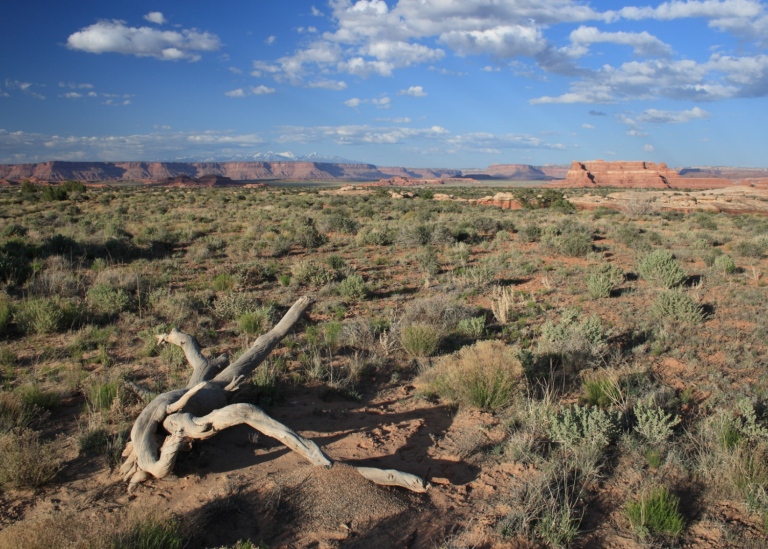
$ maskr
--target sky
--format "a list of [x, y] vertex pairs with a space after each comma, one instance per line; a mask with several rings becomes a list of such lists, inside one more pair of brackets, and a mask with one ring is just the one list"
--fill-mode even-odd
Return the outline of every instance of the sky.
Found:
[[51, 161], [246, 161], [266, 151], [287, 152], [299, 157], [313, 153], [384, 166], [476, 168], [496, 163], [567, 164], [575, 160], [647, 160], [675, 167], [718, 165], [768, 167], [768, 2], [753, 0], [675, 0], [659, 3], [573, 0], [257, 0], [114, 1], [7, 0], [0, 7], [0, 164]]

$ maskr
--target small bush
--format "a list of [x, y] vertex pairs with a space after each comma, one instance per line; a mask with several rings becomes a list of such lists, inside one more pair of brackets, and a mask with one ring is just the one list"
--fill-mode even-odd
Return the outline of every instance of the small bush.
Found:
[[336, 292], [341, 296], [350, 299], [354, 299], [361, 300], [366, 298], [370, 293], [370, 289], [366, 284], [362, 276], [358, 274], [351, 274], [339, 283], [336, 287]]
[[399, 337], [400, 343], [404, 351], [410, 356], [416, 358], [423, 358], [433, 355], [437, 350], [441, 340], [441, 336], [439, 332], [434, 326], [426, 324], [412, 324], [403, 327], [400, 331]]
[[296, 262], [291, 267], [291, 273], [295, 281], [300, 284], [310, 284], [316, 286], [322, 286], [329, 283], [334, 280], [335, 274], [321, 265], [311, 260]]
[[17, 429], [0, 436], [0, 483], [9, 485], [18, 488], [35, 488], [53, 480], [61, 468], [62, 460], [56, 455], [56, 443], [40, 441], [40, 433], [27, 429]]
[[87, 295], [88, 303], [93, 310], [110, 315], [115, 315], [128, 309], [131, 303], [131, 297], [127, 291], [121, 288], [115, 288], [108, 284], [97, 284], [88, 290]]
[[634, 408], [636, 420], [635, 431], [650, 444], [656, 446], [664, 443], [672, 436], [674, 427], [680, 423], [680, 417], [669, 414], [659, 407], [650, 403], [638, 402]]
[[230, 274], [226, 273], [222, 273], [216, 276], [215, 276], [212, 282], [212, 288], [216, 291], [227, 291], [232, 289], [234, 285], [234, 279]]
[[620, 284], [624, 281], [624, 274], [622, 269], [614, 265], [605, 263], [589, 274], [586, 279], [587, 290], [590, 296], [594, 299], [609, 297], [612, 291]]
[[13, 309], [11, 304], [9, 300], [3, 296], [0, 296], [0, 336], [4, 335], [6, 332], [10, 323], [13, 313]]
[[61, 400], [60, 394], [56, 392], [42, 391], [38, 384], [31, 384], [20, 387], [17, 391], [24, 404], [32, 409], [39, 408], [48, 410], [59, 405]]
[[458, 323], [457, 328], [458, 333], [467, 337], [476, 338], [482, 337], [485, 331], [485, 324], [486, 320], [485, 315], [471, 318], [463, 319]]
[[681, 285], [687, 280], [688, 276], [676, 260], [673, 254], [667, 250], [659, 249], [648, 254], [641, 259], [638, 264], [638, 271], [641, 277], [656, 287], [667, 288], [674, 288]]
[[566, 408], [551, 418], [547, 429], [547, 433], [551, 440], [560, 444], [565, 448], [572, 451], [581, 448], [591, 449], [597, 451], [601, 451], [610, 444], [618, 431], [619, 414], [596, 407], [583, 407], [575, 404], [573, 407]]
[[46, 334], [56, 332], [67, 328], [72, 325], [78, 316], [77, 311], [71, 303], [61, 300], [49, 298], [29, 298], [20, 302], [15, 313], [15, 319], [24, 332], [29, 333]]
[[768, 238], [764, 237], [759, 237], [749, 240], [737, 242], [733, 247], [733, 252], [737, 255], [742, 257], [761, 258], [768, 250]]
[[30, 427], [36, 419], [44, 415], [43, 410], [24, 401], [18, 394], [4, 391], [0, 391], [0, 435], [11, 431], [15, 429], [20, 429]]
[[659, 294], [650, 307], [651, 316], [658, 319], [678, 322], [688, 324], [696, 325], [702, 323], [705, 319], [705, 314], [701, 305], [696, 302], [687, 294], [679, 290], [669, 290]]
[[736, 270], [736, 266], [733, 260], [730, 256], [724, 254], [718, 256], [714, 259], [713, 266], [715, 270], [721, 274], [726, 275], [733, 274]]
[[676, 537], [682, 532], [684, 524], [683, 518], [678, 510], [679, 498], [671, 494], [666, 487], [661, 486], [653, 489], [648, 493], [641, 494], [640, 500], [626, 504], [626, 514], [632, 528], [637, 535], [642, 538], [646, 537], [650, 534], [658, 534]]
[[244, 313], [238, 317], [237, 322], [240, 333], [250, 336], [265, 333], [271, 325], [274, 312], [273, 308], [269, 306], [265, 306], [254, 310]]
[[548, 321], [543, 325], [539, 342], [539, 352], [545, 355], [557, 356], [567, 364], [577, 364], [596, 359], [604, 355], [607, 350], [607, 344], [608, 334], [603, 327], [602, 322], [596, 315], [580, 318], [580, 313], [574, 310], [565, 310], [559, 322]]
[[518, 356], [518, 349], [507, 345], [500, 341], [488, 340], [464, 347], [452, 355], [442, 358], [438, 363], [422, 374], [420, 378], [427, 391], [456, 402], [462, 405], [493, 410], [505, 407], [511, 403], [523, 377], [523, 369]]

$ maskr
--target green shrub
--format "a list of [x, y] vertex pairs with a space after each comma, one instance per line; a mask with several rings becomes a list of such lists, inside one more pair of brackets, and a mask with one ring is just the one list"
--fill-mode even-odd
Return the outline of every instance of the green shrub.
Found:
[[393, 232], [386, 227], [378, 226], [367, 226], [360, 230], [357, 234], [356, 240], [358, 245], [367, 245], [386, 246], [391, 244], [394, 240]]
[[33, 383], [19, 387], [17, 391], [22, 401], [26, 406], [31, 408], [50, 409], [59, 405], [61, 400], [61, 396], [58, 392], [48, 391], [44, 391], [40, 389], [39, 385]]
[[768, 238], [764, 237], [758, 237], [750, 240], [737, 242], [733, 247], [734, 253], [742, 257], [761, 258], [768, 250]]
[[669, 414], [659, 407], [651, 403], [639, 402], [634, 406], [634, 411], [636, 422], [634, 429], [640, 436], [650, 444], [656, 446], [664, 443], [672, 436], [674, 427], [680, 423], [680, 417]]
[[16, 429], [20, 429], [30, 427], [35, 420], [44, 415], [43, 410], [24, 401], [19, 394], [0, 390], [0, 435]]
[[29, 333], [47, 334], [62, 330], [71, 326], [77, 318], [78, 313], [73, 304], [63, 300], [52, 298], [29, 298], [20, 302], [15, 313], [15, 319], [24, 332]]
[[212, 282], [212, 286], [215, 291], [227, 291], [232, 289], [234, 285], [234, 280], [231, 274], [226, 273], [222, 273], [216, 276], [215, 276]]
[[644, 256], [638, 263], [638, 271], [641, 277], [656, 287], [667, 288], [674, 288], [681, 285], [687, 280], [688, 276], [676, 260], [673, 254], [667, 250], [662, 249], [658, 249]]
[[350, 299], [354, 299], [361, 300], [366, 298], [370, 293], [370, 289], [366, 284], [362, 276], [358, 274], [351, 274], [339, 283], [336, 287], [336, 292], [341, 296]]
[[562, 314], [559, 322], [548, 321], [542, 326], [539, 344], [539, 352], [545, 355], [557, 356], [567, 364], [577, 364], [600, 358], [607, 350], [607, 344], [608, 334], [604, 328], [599, 317], [593, 315], [581, 318], [581, 313], [575, 310], [566, 310]]
[[659, 294], [652, 303], [650, 308], [651, 316], [658, 319], [666, 320], [695, 325], [702, 323], [705, 319], [705, 314], [701, 305], [696, 302], [687, 294], [680, 290], [669, 290]]
[[467, 337], [476, 338], [482, 337], [485, 331], [486, 316], [485, 315], [476, 317], [463, 319], [458, 322], [457, 329], [458, 333]]
[[6, 332], [10, 323], [13, 313], [13, 309], [11, 304], [9, 300], [4, 296], [0, 295], [0, 336], [4, 335]]
[[18, 488], [35, 488], [53, 480], [61, 468], [62, 460], [56, 454], [57, 444], [53, 442], [44, 442], [40, 440], [40, 433], [27, 429], [17, 429], [0, 436], [0, 483]]
[[609, 297], [612, 291], [625, 280], [623, 270], [616, 266], [606, 262], [587, 275], [586, 282], [588, 293], [594, 299]]
[[329, 283], [334, 280], [335, 274], [321, 265], [312, 260], [306, 260], [295, 263], [291, 267], [291, 273], [295, 281], [300, 284], [310, 284], [316, 286], [322, 286]]
[[271, 325], [274, 313], [274, 309], [270, 306], [264, 306], [252, 311], [245, 312], [237, 318], [237, 322], [240, 333], [250, 336], [265, 333]]
[[585, 448], [597, 451], [601, 451], [611, 443], [618, 431], [619, 414], [596, 407], [584, 407], [576, 405], [564, 409], [558, 414], [551, 418], [546, 430], [549, 437], [552, 441], [561, 444], [565, 449], [573, 451], [581, 448]]
[[526, 242], [535, 242], [539, 240], [542, 235], [542, 228], [535, 224], [530, 224], [525, 226], [524, 226], [518, 234], [521, 239]]
[[642, 538], [646, 537], [650, 534], [658, 534], [676, 537], [682, 532], [684, 524], [683, 518], [678, 509], [680, 499], [671, 494], [666, 487], [661, 486], [653, 489], [648, 493], [643, 493], [638, 501], [626, 503], [626, 514], [632, 528], [637, 535]]
[[318, 231], [313, 220], [310, 218], [303, 218], [297, 221], [293, 237], [294, 242], [306, 249], [316, 249], [323, 245], [328, 239]]
[[412, 324], [403, 327], [400, 331], [399, 338], [400, 343], [404, 351], [410, 356], [416, 358], [421, 358], [433, 355], [438, 349], [441, 339], [441, 335], [434, 326], [426, 324]]
[[124, 288], [115, 288], [111, 285], [106, 283], [101, 283], [95, 285], [87, 291], [87, 297], [88, 303], [93, 310], [110, 315], [115, 315], [128, 309], [131, 303], [131, 296]]
[[724, 275], [728, 275], [733, 274], [736, 270], [736, 266], [733, 260], [730, 256], [724, 254], [718, 256], [714, 259], [713, 266], [716, 271]]
[[338, 271], [342, 270], [346, 266], [346, 262], [343, 257], [333, 254], [327, 257], [325, 263], [332, 269]]
[[420, 382], [425, 386], [426, 392], [435, 394], [463, 405], [492, 410], [503, 408], [511, 403], [523, 378], [523, 369], [518, 356], [518, 349], [496, 340], [485, 340], [462, 348], [452, 355], [444, 357], [420, 376]]

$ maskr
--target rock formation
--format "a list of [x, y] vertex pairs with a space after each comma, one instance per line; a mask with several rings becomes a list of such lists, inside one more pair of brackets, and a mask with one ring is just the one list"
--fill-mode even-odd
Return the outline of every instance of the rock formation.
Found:
[[643, 189], [658, 189], [675, 188], [694, 189], [715, 188], [727, 186], [731, 184], [729, 180], [717, 178], [683, 178], [676, 171], [671, 169], [664, 163], [655, 163], [638, 161], [607, 162], [600, 160], [585, 162], [574, 161], [564, 181], [552, 184], [557, 187], [581, 188], [604, 187]]
[[500, 192], [492, 196], [483, 197], [478, 199], [470, 199], [468, 203], [486, 206], [495, 206], [504, 209], [522, 209], [522, 204], [515, 197], [513, 193]]

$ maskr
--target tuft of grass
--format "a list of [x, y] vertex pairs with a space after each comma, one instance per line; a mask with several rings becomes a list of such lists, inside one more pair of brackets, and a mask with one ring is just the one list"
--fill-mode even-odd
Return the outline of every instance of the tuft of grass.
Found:
[[0, 436], [0, 484], [8, 485], [18, 488], [35, 488], [53, 480], [61, 468], [62, 460], [56, 453], [57, 447], [56, 442], [47, 442], [41, 441], [39, 432], [29, 429], [17, 429]]
[[104, 549], [181, 549], [184, 545], [184, 539], [179, 522], [174, 518], [162, 520], [150, 517], [135, 522], [126, 530], [110, 537], [104, 545]]
[[44, 391], [36, 384], [29, 384], [19, 388], [17, 391], [23, 403], [28, 407], [45, 409], [49, 410], [59, 405], [61, 400], [60, 393], [49, 391]]
[[459, 403], [464, 406], [471, 406], [483, 409], [495, 410], [508, 406], [512, 401], [523, 378], [523, 369], [518, 356], [518, 349], [496, 340], [486, 340], [464, 347], [452, 355], [444, 357], [435, 365], [420, 375], [420, 380], [428, 393], [432, 393]]
[[399, 337], [400, 343], [404, 351], [412, 358], [424, 358], [433, 355], [437, 350], [441, 341], [441, 336], [437, 328], [428, 324], [412, 324], [403, 327], [400, 331]]
[[83, 389], [86, 401], [86, 406], [89, 412], [94, 413], [104, 410], [109, 410], [115, 401], [120, 396], [119, 383], [116, 381], [108, 381], [95, 378]]
[[681, 534], [684, 526], [684, 519], [678, 510], [679, 498], [670, 493], [666, 487], [660, 486], [640, 495], [640, 500], [627, 503], [625, 509], [627, 517], [633, 530], [639, 537], [644, 538], [650, 535], [658, 534], [675, 537]]

